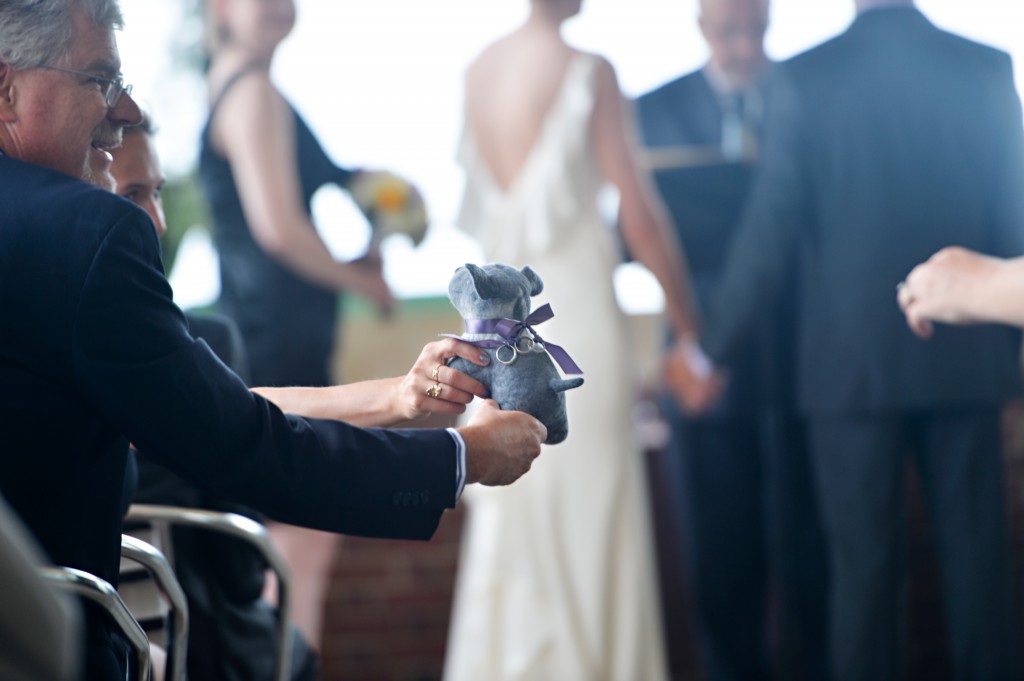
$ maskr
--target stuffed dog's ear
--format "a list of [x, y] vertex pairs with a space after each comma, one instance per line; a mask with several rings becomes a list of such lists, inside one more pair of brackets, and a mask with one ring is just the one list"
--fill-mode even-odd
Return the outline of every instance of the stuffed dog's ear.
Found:
[[530, 294], [531, 297], [537, 295], [543, 291], [543, 280], [527, 265], [522, 268], [521, 272], [526, 278], [531, 287]]
[[472, 278], [475, 289], [480, 299], [485, 300], [491, 299], [497, 296], [501, 295], [500, 287], [495, 285], [490, 276], [480, 267], [473, 264], [467, 263], [465, 266]]

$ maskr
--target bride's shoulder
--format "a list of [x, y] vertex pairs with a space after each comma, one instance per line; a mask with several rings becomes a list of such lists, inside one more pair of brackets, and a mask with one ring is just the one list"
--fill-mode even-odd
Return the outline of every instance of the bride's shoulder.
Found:
[[517, 48], [514, 36], [510, 34], [499, 39], [482, 49], [470, 63], [466, 70], [466, 80], [473, 80], [486, 79], [504, 66], [515, 60]]
[[594, 52], [588, 52], [580, 50], [574, 50], [576, 60], [587, 65], [588, 71], [592, 73], [593, 81], [599, 91], [610, 88], [614, 90], [618, 90], [618, 77], [613, 64], [604, 55]]
[[589, 64], [595, 70], [609, 72], [614, 74], [614, 67], [610, 61], [603, 55], [599, 53], [587, 51], [575, 48], [571, 49], [573, 59]]

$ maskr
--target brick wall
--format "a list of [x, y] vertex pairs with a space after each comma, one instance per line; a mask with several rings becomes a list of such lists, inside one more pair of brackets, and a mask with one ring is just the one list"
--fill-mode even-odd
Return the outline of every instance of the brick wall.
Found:
[[396, 681], [421, 681], [440, 678], [463, 513], [462, 509], [447, 513], [431, 543], [345, 538], [341, 544], [326, 605], [323, 665], [323, 680]]

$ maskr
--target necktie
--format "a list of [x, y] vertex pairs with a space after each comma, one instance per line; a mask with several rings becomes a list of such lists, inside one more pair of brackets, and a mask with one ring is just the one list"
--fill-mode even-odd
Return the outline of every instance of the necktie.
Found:
[[721, 152], [724, 158], [729, 161], [738, 161], [743, 158], [747, 135], [744, 113], [745, 104], [743, 93], [735, 92], [722, 97], [722, 125]]

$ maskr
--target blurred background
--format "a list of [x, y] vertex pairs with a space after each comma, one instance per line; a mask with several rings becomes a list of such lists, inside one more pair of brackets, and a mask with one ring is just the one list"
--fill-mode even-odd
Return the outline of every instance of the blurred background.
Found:
[[[424, 193], [433, 223], [428, 238], [417, 248], [400, 236], [385, 242], [386, 277], [398, 297], [443, 296], [451, 272], [459, 265], [481, 259], [475, 244], [452, 227], [463, 181], [454, 159], [461, 129], [462, 73], [481, 47], [516, 26], [527, 14], [526, 0], [377, 0], [358, 2], [296, 1], [299, 22], [275, 59], [275, 81], [316, 131], [326, 149], [340, 165], [390, 168], [412, 179]], [[136, 97], [151, 109], [160, 128], [157, 143], [170, 181], [166, 197], [172, 235], [166, 251], [176, 298], [183, 307], [205, 306], [218, 295], [216, 261], [206, 235], [204, 218], [191, 179], [207, 105], [202, 79], [200, 0], [121, 0], [127, 23], [119, 41], [126, 80], [134, 84]], [[697, 0], [586, 0], [584, 13], [567, 24], [567, 36], [576, 46], [601, 52], [613, 61], [626, 94], [636, 95], [702, 64], [708, 55], [696, 27]], [[1024, 2], [1018, 0], [919, 0], [918, 6], [937, 24], [1014, 54], [1018, 89], [1024, 89]], [[840, 32], [853, 17], [853, 0], [773, 0], [767, 47], [772, 58], [784, 59]], [[332, 250], [343, 257], [356, 257], [364, 249], [370, 234], [363, 220], [341, 190], [323, 190], [314, 201], [315, 218]], [[639, 265], [622, 266], [616, 282], [620, 300], [629, 313], [650, 313], [661, 309], [660, 291]], [[180, 238], [192, 226], [180, 256], [176, 258]], [[609, 197], [609, 211], [614, 211], [614, 196]]]

